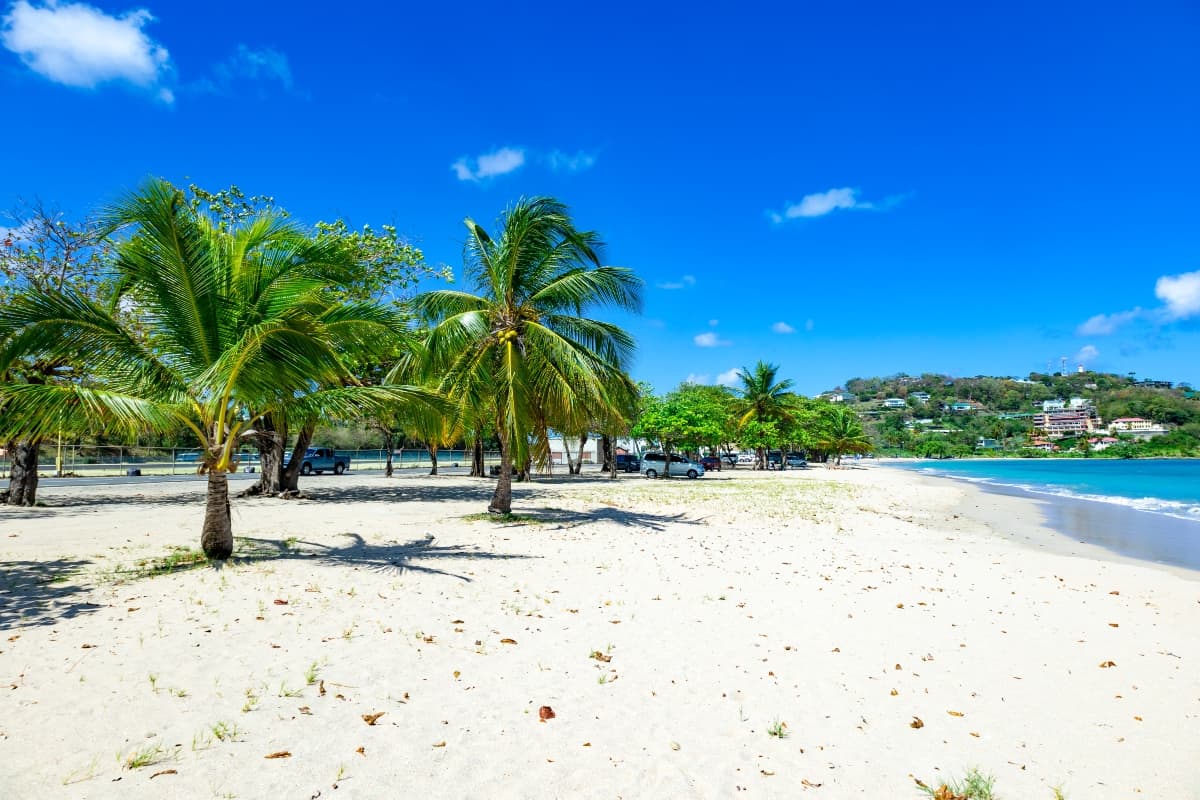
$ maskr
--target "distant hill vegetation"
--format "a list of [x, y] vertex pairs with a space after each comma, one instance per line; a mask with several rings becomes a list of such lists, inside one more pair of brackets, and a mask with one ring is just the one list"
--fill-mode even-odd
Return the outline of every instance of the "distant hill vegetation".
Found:
[[[1200, 396], [1188, 385], [1094, 372], [1064, 374], [1032, 374], [1023, 379], [984, 376], [957, 378], [937, 374], [907, 375], [851, 379], [829, 397], [839, 397], [862, 416], [882, 453], [939, 457], [974, 455], [1068, 455], [1113, 457], [1200, 456]], [[1046, 402], [1063, 401], [1069, 410], [1072, 398], [1078, 398], [1076, 405], [1088, 409], [1096, 429], [1072, 435], [1049, 434], [1039, 426]], [[1125, 430], [1107, 429], [1112, 420], [1139, 418], [1155, 424], [1153, 435], [1139, 435]]]

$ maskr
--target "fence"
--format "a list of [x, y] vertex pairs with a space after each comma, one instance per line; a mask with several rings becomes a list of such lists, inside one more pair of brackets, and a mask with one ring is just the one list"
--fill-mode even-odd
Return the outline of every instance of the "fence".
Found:
[[[200, 454], [198, 450], [113, 446], [59, 446], [44, 443], [39, 450], [39, 475], [43, 477], [65, 476], [84, 477], [124, 476], [136, 469], [140, 475], [189, 475], [197, 472]], [[350, 455], [352, 471], [384, 470], [386, 463], [387, 450], [383, 449], [367, 450], [336, 450], [337, 455]], [[393, 469], [429, 469], [433, 465], [430, 453], [424, 449], [401, 449], [393, 452]], [[438, 450], [438, 467], [470, 467], [471, 450]], [[259, 465], [258, 451], [241, 451], [238, 458], [238, 471], [257, 472]], [[10, 464], [8, 454], [0, 451], [0, 479], [7, 478]], [[500, 463], [500, 453], [496, 451], [484, 453], [485, 466]]]

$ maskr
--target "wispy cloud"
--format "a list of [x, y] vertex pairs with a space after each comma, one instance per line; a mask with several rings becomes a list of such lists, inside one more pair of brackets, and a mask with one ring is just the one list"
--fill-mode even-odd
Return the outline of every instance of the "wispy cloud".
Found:
[[239, 44], [233, 54], [213, 67], [211, 76], [190, 83], [185, 87], [193, 91], [226, 94], [232, 92], [238, 81], [275, 81], [288, 91], [293, 91], [293, 77], [289, 60], [285, 54], [271, 48], [253, 48], [244, 44]]
[[459, 180], [478, 182], [510, 173], [523, 166], [526, 159], [524, 148], [504, 147], [492, 152], [483, 154], [474, 159], [463, 156], [452, 164], [451, 168]]
[[1111, 314], [1096, 314], [1077, 327], [1077, 334], [1083, 336], [1109, 335], [1128, 323], [1141, 316], [1144, 311], [1139, 307], [1128, 311]]
[[544, 159], [547, 166], [553, 171], [573, 173], [584, 171], [594, 166], [597, 159], [596, 155], [581, 150], [573, 154], [567, 153], [556, 149], [547, 154]]
[[1094, 361], [1100, 355], [1100, 351], [1094, 346], [1089, 344], [1082, 347], [1076, 354], [1073, 360], [1076, 363], [1085, 365]]
[[708, 384], [710, 379], [709, 374], [703, 374], [689, 373], [685, 379], [685, 383], [702, 384]]
[[698, 347], [708, 348], [728, 345], [732, 342], [720, 338], [718, 334], [714, 331], [700, 333], [693, 337], [694, 342]]
[[767, 216], [777, 225], [789, 220], [821, 217], [840, 210], [887, 210], [903, 202], [907, 195], [892, 195], [878, 202], [859, 199], [859, 190], [848, 187], [842, 187], [806, 195], [797, 203], [787, 203], [782, 211], [770, 211]]
[[679, 290], [690, 287], [695, 285], [696, 281], [695, 276], [690, 275], [683, 275], [679, 280], [662, 282], [656, 284], [657, 288], [667, 290]]
[[143, 28], [154, 19], [148, 10], [138, 8], [114, 17], [85, 3], [60, 3], [52, 0], [36, 5], [25, 0], [17, 0], [0, 22], [0, 43], [15, 54], [33, 71], [52, 81], [72, 87], [93, 88], [108, 82], [126, 82], [150, 91], [162, 102], [172, 103], [175, 95], [166, 84], [172, 73], [168, 50], [146, 34]]
[[715, 383], [718, 385], [729, 386], [736, 386], [740, 381], [740, 376], [741, 372], [740, 368], [734, 367], [717, 375]]
[[1087, 336], [1111, 334], [1132, 321], [1142, 319], [1155, 324], [1163, 325], [1200, 316], [1200, 270], [1181, 274], [1160, 276], [1155, 283], [1155, 296], [1163, 303], [1159, 307], [1148, 309], [1137, 307], [1130, 310], [1108, 314], [1096, 314], [1077, 327], [1077, 334]]
[[772, 324], [771, 329], [774, 333], [781, 334], [791, 334], [795, 332], [795, 328], [783, 321], [779, 321]]

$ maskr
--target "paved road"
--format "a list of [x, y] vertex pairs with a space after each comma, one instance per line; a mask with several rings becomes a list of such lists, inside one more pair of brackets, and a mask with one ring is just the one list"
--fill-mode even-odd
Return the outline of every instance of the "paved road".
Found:
[[[56, 478], [44, 477], [39, 479], [39, 487], [66, 486], [122, 485], [198, 481], [206, 480], [204, 475], [187, 474], [189, 475], [146, 475], [137, 477], [117, 476], [107, 476], [64, 478]], [[439, 473], [449, 475], [468, 475], [469, 467], [455, 467], [439, 466]], [[228, 478], [232, 481], [249, 481], [258, 479], [259, 473], [231, 473]], [[350, 475], [383, 475], [383, 469], [351, 470]], [[425, 475], [428, 468], [407, 468], [403, 470], [397, 470], [397, 474]], [[301, 485], [307, 479], [301, 476]], [[318, 477], [336, 477], [328, 475]]]

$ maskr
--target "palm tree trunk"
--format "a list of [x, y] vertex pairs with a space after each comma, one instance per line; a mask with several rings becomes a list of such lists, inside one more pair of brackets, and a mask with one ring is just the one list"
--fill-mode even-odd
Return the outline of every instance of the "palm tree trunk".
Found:
[[764, 470], [767, 468], [766, 459], [766, 451], [764, 447], [756, 447], [756, 463], [755, 470]]
[[477, 432], [473, 443], [472, 454], [472, 458], [471, 477], [484, 477], [484, 450], [482, 434]]
[[5, 492], [7, 505], [31, 507], [35, 505], [38, 482], [38, 464], [40, 440], [24, 440], [10, 443], [8, 448], [10, 456], [10, 472], [9, 489]]
[[587, 433], [580, 434], [579, 447], [576, 460], [570, 474], [581, 475], [584, 456], [584, 450], [589, 438]]
[[512, 456], [507, 437], [502, 433], [500, 437], [500, 455], [501, 463], [495, 491], [487, 512], [492, 514], [506, 515], [511, 513], [512, 497]]
[[393, 432], [387, 429], [384, 433], [384, 442], [386, 450], [385, 477], [392, 477], [394, 470], [393, 462], [395, 439]]
[[232, 555], [234, 542], [232, 533], [227, 475], [223, 472], [211, 471], [208, 475], [208, 483], [205, 515], [202, 529], [201, 548], [208, 559], [224, 561]]
[[272, 415], [265, 415], [261, 421], [255, 426], [258, 432], [256, 443], [260, 457], [259, 469], [261, 473], [258, 481], [249, 488], [243, 491], [239, 496], [276, 496], [283, 491], [283, 463], [284, 447], [287, 435], [286, 422], [280, 430], [276, 426]]
[[282, 492], [291, 493], [300, 493], [298, 484], [301, 466], [315, 430], [316, 422], [309, 422], [302, 427], [292, 451], [292, 456], [289, 462], [284, 468], [282, 474]]
[[601, 469], [602, 472], [608, 472], [612, 471], [613, 465], [613, 442], [611, 438], [607, 433], [602, 433], [600, 441], [600, 446], [602, 462]]
[[432, 467], [429, 475], [434, 476], [438, 475], [438, 448], [435, 444], [427, 448], [430, 455]]

